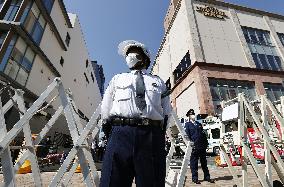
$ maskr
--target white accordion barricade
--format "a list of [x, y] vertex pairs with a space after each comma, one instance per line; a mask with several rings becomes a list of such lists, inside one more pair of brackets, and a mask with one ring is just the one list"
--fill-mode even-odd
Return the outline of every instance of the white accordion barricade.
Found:
[[[94, 138], [99, 130], [100, 122], [99, 118], [100, 114], [100, 105], [92, 116], [90, 120], [84, 128], [80, 121], [78, 113], [75, 104], [72, 99], [72, 96], [66, 92], [60, 79], [56, 77], [54, 80], [26, 112], [23, 97], [23, 93], [19, 90], [15, 90], [15, 94], [3, 107], [0, 102], [0, 116], [1, 120], [0, 131], [0, 152], [4, 181], [3, 186], [16, 186], [15, 179], [15, 175], [21, 166], [27, 159], [31, 161], [32, 175], [34, 180], [35, 186], [43, 186], [42, 181], [35, 151], [35, 147], [39, 145], [40, 142], [52, 127], [60, 115], [64, 115], [67, 121], [68, 127], [74, 146], [71, 150], [51, 182], [49, 185], [53, 187], [58, 185], [67, 186], [79, 163], [80, 165], [86, 186], [90, 187], [99, 186], [99, 176], [91, 154], [89, 145], [87, 141], [88, 138]], [[41, 131], [33, 142], [29, 122], [34, 115], [44, 108], [42, 106], [48, 98], [54, 94], [56, 91], [61, 101], [61, 104], [48, 122]], [[12, 162], [9, 144], [23, 131], [26, 144], [24, 147], [25, 151], [22, 156], [14, 166]], [[4, 114], [13, 106], [18, 108], [21, 114], [20, 120], [14, 125], [12, 129], [7, 132], [5, 123]], [[73, 163], [73, 165], [67, 174], [67, 170]], [[72, 162], [77, 157], [76, 161]], [[68, 176], [64, 177], [65, 173]]]
[[[260, 96], [260, 100], [257, 104], [251, 103], [245, 98], [244, 94], [239, 94], [237, 98], [234, 101], [234, 105], [229, 102], [225, 104], [224, 113], [225, 120], [237, 120], [238, 127], [236, 131], [232, 133], [234, 137], [233, 145], [227, 142], [222, 142], [220, 147], [221, 159], [223, 159], [228, 166], [236, 185], [245, 187], [248, 186], [248, 177], [247, 168], [248, 164], [251, 164], [254, 171], [262, 186], [273, 186], [272, 173], [272, 166], [282, 183], [284, 183], [284, 163], [281, 157], [279, 148], [284, 146], [283, 140], [284, 124], [284, 97], [281, 97], [281, 101], [280, 106], [276, 106], [264, 95]], [[241, 150], [242, 181], [240, 181], [228, 155], [228, 146], [238, 146]], [[256, 162], [259, 158], [264, 160], [265, 172], [263, 173]], [[237, 117], [231, 114], [227, 115], [227, 111], [231, 110], [235, 111], [237, 105]], [[229, 136], [225, 132], [225, 127], [224, 123], [221, 130], [224, 135]], [[262, 155], [257, 149], [261, 149], [265, 152]]]
[[[179, 120], [178, 117], [175, 112], [172, 112], [172, 113], [169, 119], [170, 120], [169, 122], [171, 125], [167, 131], [167, 135], [170, 137], [171, 141], [171, 146], [169, 152], [167, 156], [166, 165], [166, 187], [175, 187], [175, 186], [179, 187], [183, 187], [185, 184], [186, 174], [188, 167], [190, 156], [192, 151], [192, 147], [189, 144], [189, 140], [182, 125]], [[169, 166], [174, 152], [174, 141], [173, 143], [174, 138], [172, 136], [171, 128], [174, 128], [175, 126], [180, 134], [181, 134], [183, 141], [186, 145], [185, 154], [182, 163], [181, 169], [179, 170], [171, 170]]]
[[[16, 186], [16, 174], [27, 159], [31, 164], [32, 176], [35, 186], [39, 187], [43, 185], [40, 170], [35, 151], [40, 142], [47, 134], [61, 115], [65, 116], [70, 134], [74, 145], [70, 151], [52, 180], [49, 184], [50, 187], [59, 186], [68, 186], [78, 166], [80, 166], [83, 176], [84, 182], [88, 187], [99, 186], [99, 176], [92, 156], [90, 150], [90, 140], [93, 140], [98, 133], [101, 127], [100, 112], [100, 104], [85, 127], [81, 124], [79, 115], [75, 103], [72, 98], [72, 94], [64, 89], [63, 85], [59, 77], [54, 80], [32, 105], [29, 109], [26, 110], [23, 97], [23, 91], [14, 89], [15, 94], [10, 99], [3, 107], [0, 98], [0, 154], [4, 181], [0, 186], [5, 186], [12, 187]], [[173, 112], [169, 120], [171, 127], [167, 130], [167, 134], [171, 137], [171, 147], [166, 161], [167, 175], [167, 179], [166, 186], [176, 186], [180, 187], [184, 186], [186, 173], [188, 167], [191, 150], [188, 139], [182, 126], [176, 114]], [[32, 138], [31, 128], [29, 123], [33, 116], [47, 108], [55, 99], [60, 99], [60, 105], [44, 127], [34, 140]], [[178, 131], [182, 136], [183, 141], [187, 146], [181, 169], [178, 171], [171, 171], [170, 164], [174, 150], [174, 143], [171, 134], [171, 130], [175, 125]], [[23, 150], [21, 156], [13, 166], [10, 149], [10, 144], [22, 131], [24, 135], [25, 146], [14, 146]], [[7, 131], [4, 115], [11, 107], [16, 107], [20, 114], [20, 120], [13, 126], [11, 130]], [[174, 173], [174, 181], [168, 181], [171, 176], [171, 172]], [[54, 97], [48, 102], [51, 97]]]

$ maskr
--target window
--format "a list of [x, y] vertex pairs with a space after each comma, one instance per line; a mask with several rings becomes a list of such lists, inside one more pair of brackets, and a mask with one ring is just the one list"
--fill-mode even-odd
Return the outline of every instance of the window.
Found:
[[91, 76], [93, 83], [95, 81], [94, 77], [92, 72], [91, 71]]
[[281, 65], [282, 63], [278, 54], [275, 47], [272, 43], [270, 37], [270, 33], [267, 31], [256, 29], [246, 27], [242, 27], [243, 32], [246, 40], [248, 44], [254, 61], [257, 69], [263, 69], [279, 71], [283, 70]]
[[70, 42], [71, 38], [68, 32], [67, 33], [65, 41], [66, 45], [69, 47]]
[[1, 32], [0, 35], [0, 47], [1, 47], [4, 40], [7, 34], [7, 32]]
[[44, 5], [48, 13], [50, 13], [52, 9], [54, 2], [54, 0], [42, 0], [42, 2]]
[[239, 93], [244, 93], [246, 97], [250, 100], [255, 100], [256, 98], [256, 94], [255, 87], [253, 82], [245, 81], [231, 80], [210, 78], [209, 80], [209, 84], [212, 98], [215, 110], [218, 114], [220, 111], [221, 113], [219, 104], [220, 105], [222, 101], [227, 101], [233, 99], [237, 97]]
[[284, 46], [284, 34], [282, 33], [278, 33], [279, 38], [283, 46]]
[[180, 78], [181, 78], [183, 74], [191, 65], [191, 61], [189, 52], [187, 52], [185, 56], [183, 58], [179, 64], [173, 72], [174, 78], [174, 83], [176, 83], [179, 79]]
[[215, 139], [219, 139], [220, 137], [220, 129], [216, 128], [217, 129], [211, 129], [212, 138]]
[[19, 37], [14, 48], [6, 66], [4, 73], [10, 77], [11, 78], [15, 80], [22, 85], [25, 86], [30, 70], [31, 72], [33, 62], [35, 57], [35, 54], [29, 46], [27, 46], [27, 45], [23, 39]]
[[16, 42], [17, 37], [15, 36], [13, 36], [12, 39], [9, 44], [3, 58], [1, 63], [0, 64], [0, 71], [4, 71], [4, 69], [6, 66], [8, 62], [12, 51]]
[[13, 21], [18, 11], [21, 4], [21, 0], [12, 0], [12, 1], [4, 18], [4, 20], [11, 21]]
[[64, 63], [64, 59], [61, 55], [60, 64], [63, 68]]
[[30, 11], [29, 12], [24, 24], [24, 26], [27, 31], [31, 36], [36, 43], [39, 44], [41, 40], [44, 30], [46, 23], [46, 22], [42, 14], [41, 14], [39, 9], [35, 3], [33, 3], [33, 5]]
[[86, 60], [86, 69], [88, 66], [89, 62], [90, 61]]
[[89, 81], [87, 76], [85, 72], [84, 75], [87, 83], [89, 84]]
[[0, 0], [0, 8], [2, 8], [3, 4], [5, 1], [6, 0]]
[[264, 82], [264, 87], [266, 91], [266, 93], [268, 97], [272, 102], [280, 100], [280, 97], [283, 96], [284, 96], [284, 88], [282, 84], [265, 83]]

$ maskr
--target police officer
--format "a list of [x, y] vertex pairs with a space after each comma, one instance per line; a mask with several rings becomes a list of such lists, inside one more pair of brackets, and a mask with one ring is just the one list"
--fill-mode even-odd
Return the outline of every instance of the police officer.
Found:
[[131, 40], [122, 42], [119, 46], [119, 54], [124, 57], [131, 72], [115, 75], [110, 82], [108, 87], [105, 92], [101, 107], [101, 116], [104, 122], [103, 129], [109, 138], [103, 162], [100, 186], [105, 187], [113, 186], [118, 187], [131, 187], [134, 179], [137, 187], [160, 187], [165, 186], [166, 163], [165, 142], [165, 131], [167, 118], [171, 111], [171, 107], [169, 97], [163, 93], [167, 91], [165, 83], [158, 77], [147, 73], [146, 70], [150, 64], [150, 55], [149, 51], [144, 44]]
[[192, 151], [190, 159], [190, 166], [192, 174], [192, 181], [197, 184], [201, 184], [199, 180], [198, 179], [198, 159], [200, 159], [202, 169], [204, 173], [204, 180], [214, 184], [214, 180], [211, 180], [210, 177], [209, 171], [207, 165], [206, 154], [206, 150], [208, 146], [208, 142], [207, 137], [204, 131], [202, 126], [199, 122], [195, 121], [195, 114], [193, 109], [191, 109], [187, 112], [186, 116], [189, 117], [189, 121], [185, 123], [185, 130], [191, 142], [190, 143], [192, 147]]

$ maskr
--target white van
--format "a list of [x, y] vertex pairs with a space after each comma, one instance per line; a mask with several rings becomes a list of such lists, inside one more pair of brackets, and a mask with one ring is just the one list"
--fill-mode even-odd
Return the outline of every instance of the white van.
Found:
[[209, 146], [208, 145], [207, 153], [212, 153], [216, 155], [220, 154], [219, 153], [220, 140], [221, 128], [221, 124], [217, 122], [218, 123], [210, 124], [206, 124], [203, 128], [206, 132], [207, 134]]

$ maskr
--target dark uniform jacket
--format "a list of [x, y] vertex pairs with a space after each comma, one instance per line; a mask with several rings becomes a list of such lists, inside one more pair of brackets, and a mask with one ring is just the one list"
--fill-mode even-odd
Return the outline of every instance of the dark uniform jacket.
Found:
[[196, 121], [194, 122], [196, 124], [193, 124], [193, 122], [190, 121], [185, 123], [185, 131], [190, 140], [194, 142], [194, 148], [197, 149], [207, 149], [208, 145], [207, 135], [203, 129], [202, 124]]

